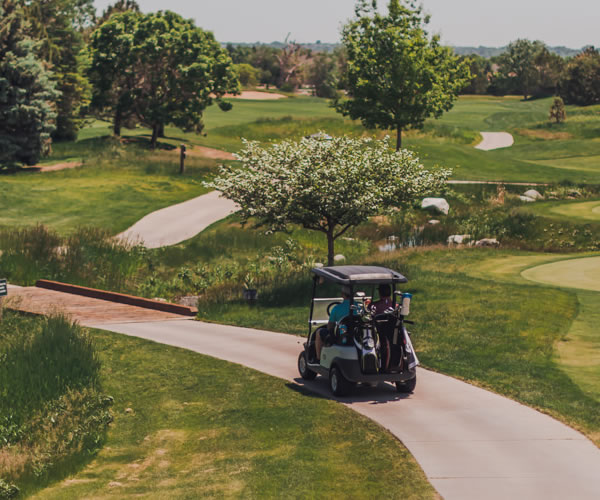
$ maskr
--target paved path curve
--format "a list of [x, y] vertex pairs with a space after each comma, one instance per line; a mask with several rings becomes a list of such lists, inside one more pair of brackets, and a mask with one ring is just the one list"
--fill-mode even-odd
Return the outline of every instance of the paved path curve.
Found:
[[[600, 450], [581, 434], [549, 417], [513, 401], [446, 376], [420, 369], [417, 389], [412, 396], [399, 395], [390, 384], [375, 389], [359, 388], [354, 396], [340, 399], [347, 406], [381, 424], [401, 440], [421, 465], [431, 483], [446, 500], [564, 499], [591, 500], [600, 498]], [[296, 362], [303, 339], [295, 336], [188, 320], [100, 325], [113, 331], [187, 349], [243, 365], [306, 386], [316, 392], [329, 395], [326, 381], [319, 376], [314, 382], [306, 383], [297, 377]]]
[[142, 218], [131, 227], [117, 237], [134, 241], [141, 240], [147, 248], [157, 248], [163, 246], [173, 245], [189, 239], [202, 231], [210, 225], [224, 218], [236, 210], [235, 203], [220, 196], [218, 192], [214, 191], [209, 193], [178, 204], [167, 207], [149, 214]]
[[514, 144], [514, 139], [512, 135], [506, 132], [481, 132], [483, 139], [475, 148], [486, 151], [503, 148], [509, 147]]

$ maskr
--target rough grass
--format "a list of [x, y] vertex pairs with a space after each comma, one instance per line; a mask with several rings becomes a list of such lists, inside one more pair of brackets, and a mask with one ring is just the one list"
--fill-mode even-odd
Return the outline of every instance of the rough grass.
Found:
[[183, 350], [108, 332], [94, 331], [103, 364], [102, 383], [115, 397], [115, 418], [105, 447], [91, 463], [78, 473], [39, 493], [35, 498], [121, 498], [134, 495], [146, 498], [242, 497], [247, 498], [313, 498], [325, 495], [332, 498], [435, 498], [436, 494], [407, 450], [381, 427], [335, 402], [299, 392], [290, 384], [249, 369]]
[[112, 400], [100, 394], [98, 380], [100, 363], [90, 337], [78, 326], [62, 316], [38, 317], [25, 317], [5, 310], [0, 327], [0, 438], [0, 499], [19, 488], [23, 492], [31, 491], [64, 474], [96, 452], [102, 443], [106, 427], [111, 419], [109, 408]]

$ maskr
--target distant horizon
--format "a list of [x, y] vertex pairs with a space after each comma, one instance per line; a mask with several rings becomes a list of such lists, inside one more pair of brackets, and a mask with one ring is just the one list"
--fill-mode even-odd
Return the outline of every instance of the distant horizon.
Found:
[[[592, 3], [588, 0], [571, 0], [566, 9], [563, 0], [504, 0], [501, 4], [493, 0], [422, 0], [424, 11], [432, 17], [427, 31], [440, 35], [443, 44], [458, 47], [502, 47], [519, 38], [542, 41], [552, 47], [582, 48], [586, 46], [600, 46], [600, 31], [597, 26], [600, 15], [600, 2]], [[168, 9], [194, 20], [199, 27], [213, 32], [217, 40], [223, 43], [272, 43], [279, 40], [283, 41], [290, 32], [290, 39], [303, 43], [340, 43], [340, 28], [354, 16], [355, 0], [305, 0], [301, 2], [294, 0], [231, 0], [227, 2], [215, 2], [211, 0], [170, 0], [167, 6], [162, 0], [137, 0], [143, 13]], [[99, 13], [116, 0], [95, 0], [94, 3]], [[389, 0], [379, 0], [379, 9], [385, 11]]]

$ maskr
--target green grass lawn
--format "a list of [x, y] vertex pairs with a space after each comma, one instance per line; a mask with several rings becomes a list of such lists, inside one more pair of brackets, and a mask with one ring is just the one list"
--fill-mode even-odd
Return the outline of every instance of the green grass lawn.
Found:
[[89, 140], [73, 144], [70, 153], [64, 153], [84, 160], [84, 167], [45, 173], [26, 172], [0, 176], [2, 195], [0, 202], [0, 226], [16, 226], [44, 224], [63, 233], [71, 233], [76, 227], [84, 225], [105, 228], [116, 234], [124, 230], [149, 212], [180, 202], [208, 192], [202, 183], [216, 171], [217, 161], [189, 157], [186, 174], [181, 177], [178, 173], [178, 155], [166, 152], [150, 153], [136, 146], [117, 146], [107, 140]]
[[554, 219], [565, 220], [577, 222], [596, 223], [600, 223], [600, 199], [586, 201], [548, 201], [538, 202], [529, 206], [525, 207], [528, 212]]
[[410, 454], [393, 436], [376, 424], [337, 403], [295, 390], [291, 384], [246, 368], [188, 351], [95, 329], [94, 335], [103, 365], [101, 378], [104, 389], [115, 398], [113, 420], [105, 446], [93, 460], [80, 471], [39, 492], [34, 498], [122, 498], [128, 496], [159, 498], [235, 497], [240, 498], [312, 498], [324, 496], [331, 498], [436, 498], [435, 492]]
[[[576, 291], [558, 289], [526, 281], [518, 275], [523, 268], [558, 256], [507, 251], [463, 250], [459, 251], [436, 249], [374, 255], [362, 262], [387, 265], [404, 273], [411, 281], [402, 289], [414, 294], [411, 316], [414, 321], [414, 342], [424, 366], [487, 388], [544, 411], [582, 430], [600, 445], [600, 397], [581, 386], [577, 378], [571, 376], [558, 355], [558, 346], [569, 338], [573, 321], [579, 314], [579, 299]], [[261, 305], [250, 307], [241, 301], [201, 306], [200, 318], [210, 320], [299, 334], [306, 334], [310, 283], [308, 276], [283, 284], [268, 294]], [[594, 372], [593, 384], [600, 391], [600, 373]]]
[[[403, 146], [418, 151], [426, 165], [442, 165], [456, 168], [454, 178], [470, 180], [495, 180], [537, 182], [556, 182], [563, 181], [600, 183], [600, 164], [598, 160], [598, 151], [600, 147], [600, 105], [581, 108], [567, 105], [567, 122], [559, 125], [549, 123], [547, 118], [552, 99], [525, 101], [515, 97], [461, 96], [451, 111], [443, 115], [440, 120], [428, 120], [423, 131], [408, 131], [405, 135]], [[223, 112], [213, 105], [204, 113], [205, 135], [186, 133], [171, 127], [165, 128], [166, 138], [160, 140], [165, 145], [176, 146], [183, 142], [191, 146], [202, 145], [234, 152], [240, 149], [242, 137], [259, 141], [279, 140], [286, 137], [297, 138], [322, 130], [333, 134], [374, 135], [380, 137], [387, 132], [366, 131], [359, 122], [345, 119], [331, 108], [327, 100], [311, 97], [295, 97], [273, 101], [232, 100], [234, 107], [230, 112]], [[95, 122], [80, 132], [80, 142], [54, 145], [54, 154], [46, 163], [86, 158], [85, 146], [79, 143], [110, 133], [109, 123]], [[478, 141], [479, 131], [508, 131], [514, 135], [516, 143], [512, 147], [494, 151], [480, 151], [472, 148]], [[133, 130], [124, 130], [124, 135], [148, 138], [148, 129], [138, 128]]]

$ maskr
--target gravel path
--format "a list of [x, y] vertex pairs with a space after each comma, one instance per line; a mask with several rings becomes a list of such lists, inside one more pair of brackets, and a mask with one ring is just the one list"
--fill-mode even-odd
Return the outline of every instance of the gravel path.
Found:
[[[375, 389], [358, 387], [355, 396], [339, 399], [342, 403], [377, 422], [398, 437], [418, 461], [432, 484], [446, 500], [514, 499], [545, 500], [569, 498], [583, 500], [600, 498], [600, 450], [584, 436], [556, 420], [511, 400], [443, 375], [419, 369], [417, 389], [413, 395], [399, 395], [389, 383]], [[243, 365], [303, 385], [320, 394], [329, 395], [326, 381], [321, 377], [310, 383], [298, 378], [296, 363], [303, 339], [290, 335], [185, 320], [103, 325], [113, 331], [187, 349]]]
[[192, 199], [148, 214], [124, 232], [119, 234], [119, 238], [137, 241], [142, 241], [147, 248], [155, 248], [177, 244], [194, 236], [210, 225], [222, 219], [236, 210], [235, 202], [220, 197], [218, 192], [214, 191]]
[[497, 149], [509, 147], [514, 144], [514, 139], [512, 135], [506, 132], [481, 132], [483, 139], [475, 148], [481, 150], [487, 151]]

